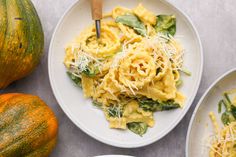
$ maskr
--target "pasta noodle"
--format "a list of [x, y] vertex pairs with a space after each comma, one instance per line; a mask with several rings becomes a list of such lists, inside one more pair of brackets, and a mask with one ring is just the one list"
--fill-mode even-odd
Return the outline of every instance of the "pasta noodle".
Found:
[[144, 8], [142, 4], [140, 4], [133, 10], [134, 12], [134, 14], [138, 16], [144, 23], [148, 23], [152, 25], [155, 25], [157, 21], [156, 19], [156, 15], [153, 13], [149, 11], [145, 8]]

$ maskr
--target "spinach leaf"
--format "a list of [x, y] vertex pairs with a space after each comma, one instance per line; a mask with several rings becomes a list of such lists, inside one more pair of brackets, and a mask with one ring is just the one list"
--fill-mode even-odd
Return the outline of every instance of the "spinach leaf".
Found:
[[96, 101], [93, 101], [92, 104], [98, 108], [102, 109], [100, 108], [102, 108], [102, 104]]
[[132, 14], [125, 14], [127, 15], [122, 15], [117, 17], [115, 21], [118, 23], [121, 23], [128, 26], [133, 28], [136, 32], [143, 36], [146, 36], [147, 32], [146, 31], [145, 25], [138, 19], [138, 17]]
[[182, 67], [180, 70], [182, 72], [188, 76], [191, 76], [193, 74], [187, 69]]
[[82, 79], [72, 74], [71, 72], [67, 71], [67, 74], [74, 83], [76, 85], [80, 87], [81, 89], [82, 87], [81, 80]]
[[223, 100], [220, 100], [218, 104], [218, 113], [221, 113], [222, 109], [222, 104], [224, 104]]
[[224, 125], [227, 125], [232, 122], [236, 120], [235, 119], [231, 112], [227, 112], [227, 111], [223, 113], [221, 117], [221, 120]]
[[228, 94], [226, 93], [224, 93], [223, 96], [224, 96], [222, 100], [220, 100], [218, 106], [219, 104], [218, 108], [219, 112], [221, 109], [219, 109], [222, 103], [224, 105], [226, 110], [221, 116], [221, 120], [224, 125], [228, 125], [230, 123], [234, 121], [236, 121], [236, 108], [232, 103]]
[[173, 15], [158, 15], [157, 18], [157, 23], [155, 27], [156, 31], [156, 32], [160, 32], [168, 35], [169, 34], [173, 36], [175, 35], [176, 31], [176, 17]]
[[88, 67], [87, 69], [83, 71], [83, 75], [84, 74], [89, 77], [95, 77], [97, 73], [98, 72], [93, 71], [95, 70], [90, 70]]
[[223, 101], [226, 109], [226, 111], [231, 112], [231, 106], [233, 106], [227, 93], [224, 93], [224, 97]]
[[92, 63], [91, 65], [86, 67], [86, 69], [82, 71], [82, 73], [89, 77], [95, 77], [99, 72], [99, 71], [98, 67], [93, 65]]
[[182, 85], [183, 83], [182, 79], [180, 79], [176, 81], [176, 87], [178, 87]]
[[170, 110], [175, 109], [180, 107], [180, 105], [172, 100], [164, 101], [166, 102], [154, 101], [155, 100], [144, 98], [146, 99], [142, 99], [138, 100], [139, 102], [139, 106], [146, 111], [153, 111], [151, 112], [159, 111]]
[[133, 123], [128, 123], [127, 125], [128, 129], [135, 133], [136, 134], [140, 135], [141, 136], [145, 134], [148, 128], [148, 125], [146, 123], [140, 122], [131, 122]]
[[117, 106], [113, 105], [115, 106], [110, 106], [107, 110], [109, 116], [112, 117], [118, 117], [119, 118], [123, 116], [123, 109], [119, 106]]
[[231, 112], [234, 118], [236, 119], [236, 107], [232, 105], [231, 110]]

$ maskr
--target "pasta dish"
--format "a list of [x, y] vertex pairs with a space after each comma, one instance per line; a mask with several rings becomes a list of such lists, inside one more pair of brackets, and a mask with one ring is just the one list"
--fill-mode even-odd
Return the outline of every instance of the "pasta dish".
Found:
[[236, 97], [235, 97], [232, 102], [229, 94], [236, 92], [236, 90], [232, 90], [224, 93], [224, 97], [219, 103], [219, 107], [218, 109], [220, 113], [223, 104], [225, 107], [225, 111], [221, 116], [221, 120], [224, 125], [224, 127], [220, 128], [219, 125], [216, 120], [216, 117], [213, 112], [210, 112], [210, 117], [213, 123], [215, 130], [215, 134], [211, 140], [209, 156], [212, 157], [235, 157], [236, 155]]
[[111, 13], [105, 14], [101, 26], [101, 37], [97, 40], [95, 26], [93, 25], [83, 30], [75, 40], [67, 45], [64, 63], [67, 69], [68, 74], [75, 84], [81, 87], [86, 98], [92, 98], [93, 104], [102, 110], [111, 128], [122, 129], [128, 129], [141, 136], [146, 132], [148, 127], [154, 127], [154, 112], [174, 109], [184, 107], [185, 96], [176, 88], [182, 84], [180, 71], [191, 74], [183, 68], [183, 59], [184, 51], [179, 41], [174, 38], [176, 31], [176, 19], [174, 15], [156, 15], [152, 12], [148, 10], [140, 3], [136, 8], [130, 9], [118, 6], [113, 9]]

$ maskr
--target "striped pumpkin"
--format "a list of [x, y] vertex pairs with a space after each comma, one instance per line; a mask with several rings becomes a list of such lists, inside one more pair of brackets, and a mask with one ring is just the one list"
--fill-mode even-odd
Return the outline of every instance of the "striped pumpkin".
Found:
[[22, 94], [5, 94], [0, 96], [0, 157], [46, 157], [50, 154], [54, 147], [56, 143], [57, 136], [58, 126], [57, 120], [54, 114], [51, 110], [39, 97], [30, 95]]
[[6, 87], [12, 82], [22, 78], [31, 73], [39, 62], [40, 59], [43, 52], [44, 42], [44, 36], [40, 20], [34, 7], [30, 0], [0, 0], [0, 68], [0, 90]]

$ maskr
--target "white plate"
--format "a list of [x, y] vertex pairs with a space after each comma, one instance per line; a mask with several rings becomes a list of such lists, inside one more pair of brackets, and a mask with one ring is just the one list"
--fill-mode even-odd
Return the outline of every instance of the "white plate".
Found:
[[67, 115], [74, 123], [76, 125], [86, 133], [98, 140], [104, 143], [115, 146], [128, 148], [145, 146], [158, 140], [168, 133], [179, 123], [190, 107], [197, 92], [201, 78], [202, 73], [203, 59], [201, 43], [196, 30], [189, 18], [181, 11], [166, 1], [152, 0], [104, 0], [104, 12], [109, 12], [116, 6], [121, 5], [129, 8], [133, 8], [138, 5], [141, 1], [145, 7], [157, 14], [175, 14], [177, 18], [177, 37], [178, 35], [186, 50], [186, 54], [184, 57], [185, 65], [192, 73], [192, 77], [183, 76], [184, 85], [180, 89], [187, 97], [185, 105], [183, 109], [179, 109], [167, 112], [160, 112], [155, 114], [156, 123], [154, 127], [148, 130], [148, 131], [142, 138], [129, 131], [124, 131], [109, 129], [108, 123], [105, 119], [103, 113], [99, 110], [93, 107], [90, 100], [84, 98], [81, 90], [73, 85], [71, 81], [66, 74], [66, 69], [63, 64], [63, 60], [65, 53], [64, 48], [67, 43], [72, 41], [81, 31], [83, 29], [93, 23], [90, 12], [90, 5], [88, 0], [79, 0], [64, 15], [57, 26], [51, 41], [49, 53], [49, 75], [52, 88], [56, 98], [61, 107]]
[[222, 98], [222, 93], [227, 90], [231, 89], [236, 88], [236, 69], [233, 69], [223, 75], [212, 84], [205, 93], [200, 100], [192, 116], [190, 124], [188, 130], [188, 132], [186, 144], [186, 157], [209, 157], [209, 148], [205, 145], [207, 145], [206, 141], [214, 132], [212, 123], [209, 117], [209, 112], [212, 111], [214, 112], [217, 118], [218, 123], [221, 124], [221, 122], [220, 118], [221, 114], [218, 114], [218, 103]]

